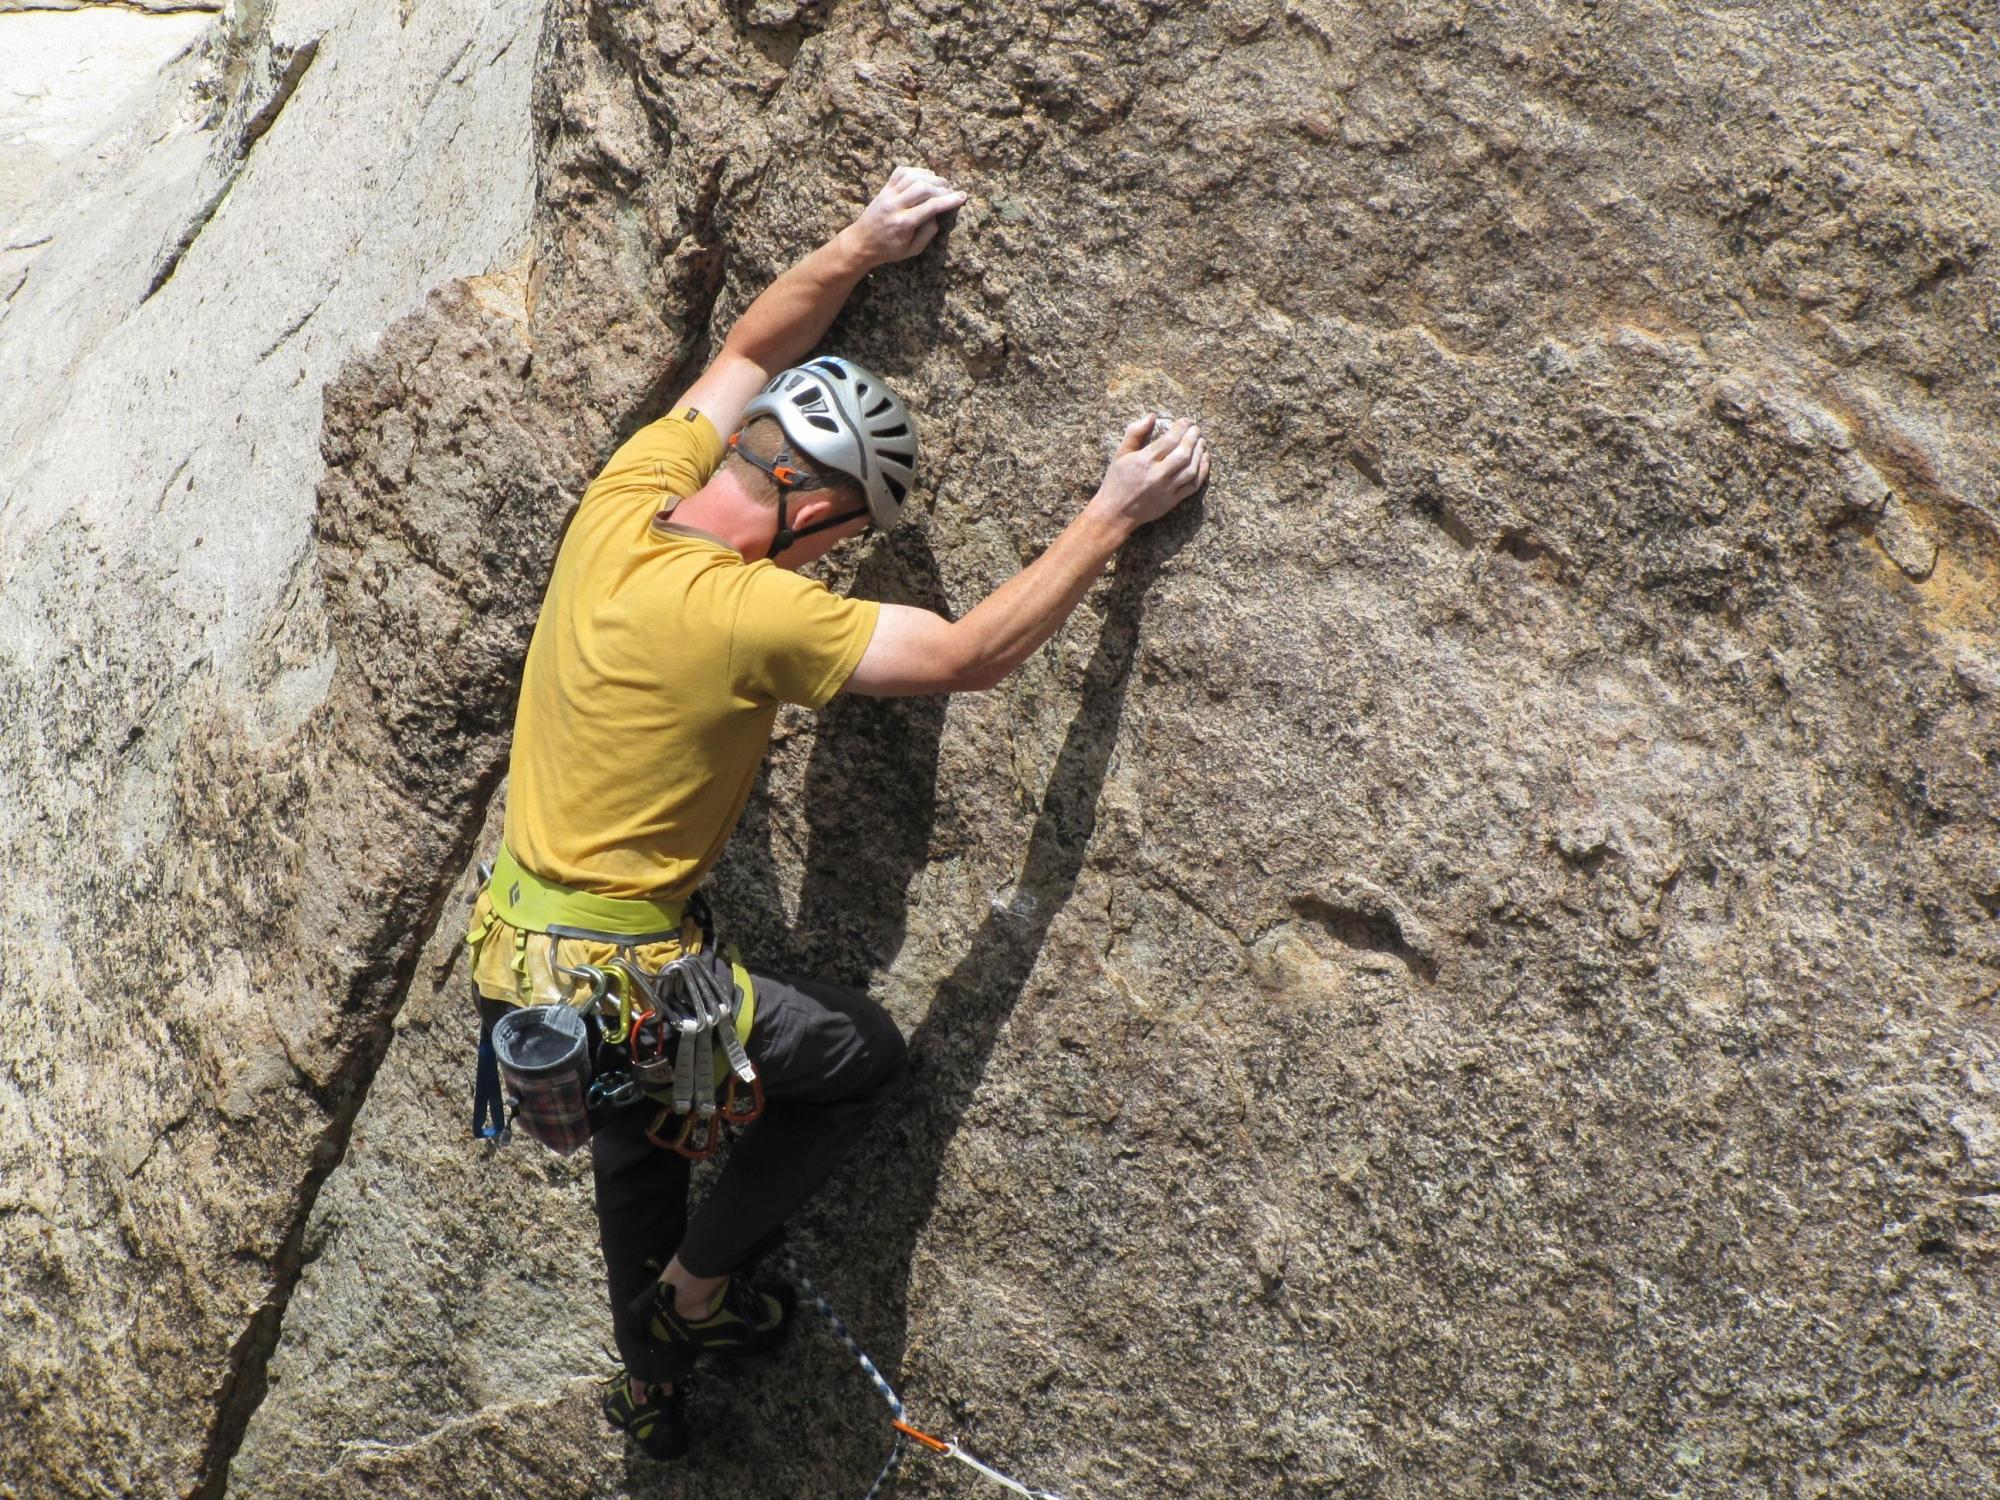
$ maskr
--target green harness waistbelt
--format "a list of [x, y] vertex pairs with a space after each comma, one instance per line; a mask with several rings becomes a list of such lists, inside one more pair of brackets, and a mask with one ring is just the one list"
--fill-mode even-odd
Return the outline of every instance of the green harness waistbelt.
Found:
[[539, 876], [518, 863], [503, 843], [499, 848], [488, 889], [496, 915], [513, 927], [538, 932], [603, 934], [632, 939], [636, 944], [674, 940], [680, 936], [687, 903], [608, 897], [582, 891]]

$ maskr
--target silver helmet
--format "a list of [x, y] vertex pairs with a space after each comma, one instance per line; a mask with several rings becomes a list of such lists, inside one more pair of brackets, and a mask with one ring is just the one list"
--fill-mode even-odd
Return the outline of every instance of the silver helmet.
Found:
[[775, 416], [793, 448], [822, 466], [859, 481], [872, 522], [887, 529], [899, 519], [915, 476], [917, 440], [912, 416], [901, 399], [877, 375], [850, 361], [829, 355], [780, 372], [743, 410], [743, 426], [760, 416]]

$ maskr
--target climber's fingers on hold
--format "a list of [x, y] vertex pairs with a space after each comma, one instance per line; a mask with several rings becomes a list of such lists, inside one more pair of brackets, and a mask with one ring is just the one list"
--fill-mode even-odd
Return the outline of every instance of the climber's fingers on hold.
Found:
[[1177, 448], [1174, 456], [1173, 481], [1176, 494], [1184, 496], [1198, 487], [1202, 463], [1205, 455], [1205, 444], [1198, 439], [1182, 448]]
[[1184, 498], [1200, 486], [1206, 473], [1207, 445], [1198, 426], [1188, 423], [1164, 457], [1156, 461], [1163, 481], [1177, 497]]
[[895, 168], [883, 189], [884, 193], [906, 195], [926, 183], [942, 185], [943, 178], [923, 167], [905, 164]]
[[1147, 448], [1147, 457], [1154, 465], [1167, 466], [1172, 462], [1176, 450], [1185, 441], [1191, 443], [1199, 437], [1199, 432], [1190, 419], [1180, 417], [1164, 427]]
[[897, 169], [883, 189], [883, 195], [890, 198], [897, 207], [903, 207], [937, 193], [951, 191], [950, 185], [943, 177], [924, 168], [904, 166]]
[[911, 227], [936, 218], [962, 205], [968, 196], [965, 192], [939, 184], [921, 184], [897, 210], [897, 223]]
[[880, 217], [891, 218], [921, 198], [927, 190], [926, 184], [919, 178], [912, 175], [912, 169], [899, 167], [877, 192], [868, 207], [868, 213]]
[[1203, 440], [1197, 444], [1186, 467], [1176, 481], [1176, 493], [1184, 498], [1198, 490], [1206, 483], [1209, 466], [1207, 443]]

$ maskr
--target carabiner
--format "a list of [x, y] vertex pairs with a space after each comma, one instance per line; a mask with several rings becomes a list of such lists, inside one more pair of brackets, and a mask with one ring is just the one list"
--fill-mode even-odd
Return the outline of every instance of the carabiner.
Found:
[[[717, 1116], [687, 1113], [678, 1133], [670, 1139], [663, 1139], [659, 1133], [660, 1128], [673, 1114], [671, 1108], [663, 1107], [646, 1133], [647, 1139], [655, 1145], [675, 1152], [693, 1161], [705, 1160], [714, 1155], [720, 1145], [721, 1131]], [[695, 1138], [697, 1122], [706, 1127], [701, 1137]]]
[[587, 1093], [587, 1103], [592, 1107], [619, 1108], [635, 1103], [644, 1096], [645, 1090], [639, 1080], [625, 1073], [608, 1073], [592, 1082]]
[[629, 971], [615, 958], [609, 962], [618, 971], [606, 975], [608, 990], [615, 990], [617, 997], [616, 1016], [604, 1022], [602, 1042], [614, 1047], [624, 1045], [630, 1036], [636, 1015], [644, 1013], [643, 1003], [635, 1003], [634, 990], [640, 991], [643, 999], [643, 986], [634, 981]]
[[685, 1029], [687, 1021], [694, 1014], [689, 978], [692, 955], [684, 955], [662, 968], [657, 977], [658, 981], [656, 1008], [676, 1026]]
[[745, 1126], [755, 1121], [763, 1112], [765, 1100], [760, 1080], [753, 1075], [748, 1084], [751, 1102], [747, 1112], [737, 1108], [740, 1079], [733, 1073], [727, 1078], [720, 1115], [721, 1119], [733, 1125]]
[[553, 963], [553, 946], [551, 968], [556, 974], [571, 981], [590, 984], [590, 994], [580, 1002], [570, 1001], [573, 1008], [585, 1013], [592, 1012], [609, 996], [612, 980], [604, 970], [593, 965], [585, 964], [572, 967]]
[[610, 966], [616, 970], [635, 986], [640, 996], [646, 1003], [644, 1008], [655, 1010], [659, 1009], [657, 992], [655, 986], [656, 976], [649, 974], [630, 957], [626, 951], [621, 950], [608, 961]]
[[665, 1057], [668, 1046], [668, 1027], [666, 1021], [657, 1010], [647, 1010], [635, 1017], [630, 1030], [629, 1049], [634, 1065], [643, 1065], [659, 1061]]

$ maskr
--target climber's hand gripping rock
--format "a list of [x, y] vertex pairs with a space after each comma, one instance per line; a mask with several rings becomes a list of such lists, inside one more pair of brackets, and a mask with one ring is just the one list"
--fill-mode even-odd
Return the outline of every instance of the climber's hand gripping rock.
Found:
[[920, 253], [937, 234], [940, 217], [964, 204], [967, 194], [950, 186], [943, 178], [921, 167], [898, 167], [860, 216], [842, 233], [865, 262], [872, 266], [903, 260]]
[[1165, 515], [1198, 490], [1209, 475], [1208, 446], [1198, 427], [1185, 418], [1168, 422], [1147, 414], [1129, 424], [1090, 507], [1130, 531]]

